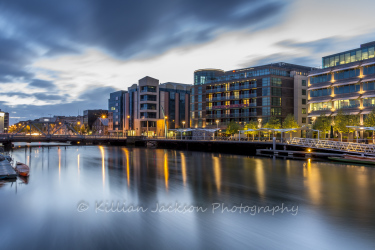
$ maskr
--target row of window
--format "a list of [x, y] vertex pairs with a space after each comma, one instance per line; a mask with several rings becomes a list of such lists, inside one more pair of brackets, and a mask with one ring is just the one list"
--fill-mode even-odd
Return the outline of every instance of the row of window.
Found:
[[266, 88], [262, 88], [262, 96], [271, 96], [269, 95], [276, 96], [281, 96], [281, 88], [268, 87]]
[[339, 65], [347, 64], [353, 62], [374, 58], [375, 54], [374, 53], [374, 47], [370, 47], [368, 48], [362, 48], [350, 51], [344, 52], [334, 56], [323, 57], [322, 60], [322, 64], [323, 68], [331, 67]]
[[263, 98], [262, 99], [262, 106], [267, 106], [271, 105], [274, 106], [281, 106], [281, 98], [277, 97], [265, 97]]
[[375, 74], [375, 65], [371, 65], [373, 66], [367, 66], [363, 68], [363, 73], [364, 75]]
[[323, 74], [325, 75], [314, 76], [310, 78], [310, 84], [314, 84], [324, 82], [331, 81], [331, 74]]
[[279, 78], [275, 78], [271, 77], [273, 78], [262, 78], [262, 87], [271, 86], [281, 87], [282, 83], [281, 79]]
[[350, 69], [342, 71], [336, 72], [334, 74], [334, 79], [336, 80], [340, 80], [355, 77], [360, 75], [360, 69], [358, 68], [354, 69]]
[[267, 107], [263, 107], [262, 110], [262, 115], [265, 116], [281, 116], [282, 112], [281, 113], [281, 108]]
[[330, 88], [326, 88], [322, 89], [314, 90], [310, 91], [310, 97], [319, 97], [324, 96], [331, 95], [332, 89]]

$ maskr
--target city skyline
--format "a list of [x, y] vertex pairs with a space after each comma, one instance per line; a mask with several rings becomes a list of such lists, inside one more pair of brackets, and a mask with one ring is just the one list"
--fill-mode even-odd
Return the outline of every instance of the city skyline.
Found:
[[[374, 29], [365, 27], [366, 22], [375, 21], [371, 14], [375, 3], [368, 1], [359, 1], [356, 5], [350, 6], [342, 1], [329, 1], [320, 6], [320, 1], [242, 1], [221, 1], [180, 1], [176, 3], [169, 1], [160, 1], [156, 4], [152, 1], [132, 4], [115, 2], [109, 5], [101, 1], [87, 1], [56, 3], [52, 4], [44, 1], [29, 1], [21, 4], [17, 1], [1, 1], [0, 36], [0, 63], [2, 67], [0, 74], [0, 108], [9, 112], [11, 125], [18, 120], [33, 119], [50, 114], [59, 115], [74, 115], [86, 109], [106, 108], [109, 93], [118, 90], [125, 90], [145, 75], [157, 78], [162, 82], [176, 82], [192, 84], [194, 70], [204, 68], [219, 68], [225, 70], [253, 66], [280, 61], [314, 67], [321, 66], [321, 57], [354, 48], [353, 45], [373, 41]], [[353, 20], [345, 18], [351, 14], [360, 11], [362, 15]]]

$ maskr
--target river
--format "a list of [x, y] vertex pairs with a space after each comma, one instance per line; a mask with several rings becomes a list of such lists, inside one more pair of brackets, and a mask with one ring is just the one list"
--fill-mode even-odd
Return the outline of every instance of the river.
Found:
[[24, 162], [30, 166], [30, 177], [26, 180], [19, 179], [14, 182], [0, 182], [1, 215], [0, 240], [3, 249], [115, 249], [119, 248], [134, 249], [336, 249], [375, 249], [375, 168], [325, 162], [312, 162], [263, 158], [201, 152], [125, 147], [97, 146], [35, 146], [16, 148], [11, 153], [15, 160]]

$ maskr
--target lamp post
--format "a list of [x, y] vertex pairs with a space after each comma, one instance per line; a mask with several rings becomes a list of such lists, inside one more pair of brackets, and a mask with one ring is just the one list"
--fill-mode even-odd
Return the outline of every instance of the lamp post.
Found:
[[164, 118], [165, 126], [165, 137], [167, 140], [167, 118], [169, 117], [165, 116]]
[[218, 129], [219, 120], [216, 120], [217, 128]]
[[[258, 128], [260, 129], [261, 128], [261, 124], [262, 120], [260, 117], [258, 120], [259, 125], [258, 123]], [[260, 130], [258, 133], [258, 141], [260, 141]]]
[[182, 121], [183, 125], [183, 128], [185, 128], [185, 121]]

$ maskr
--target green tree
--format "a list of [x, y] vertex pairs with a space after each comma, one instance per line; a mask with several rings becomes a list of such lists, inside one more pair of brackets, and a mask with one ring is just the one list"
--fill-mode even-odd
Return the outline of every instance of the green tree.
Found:
[[[258, 129], [258, 122], [255, 120], [250, 121], [248, 124], [246, 124], [244, 129], [246, 130], [251, 129], [255, 130]], [[253, 142], [254, 140], [254, 135], [258, 132], [254, 131], [248, 131], [250, 132], [245, 132], [245, 134], [249, 134], [253, 136]]]
[[364, 126], [369, 127], [375, 127], [375, 109], [373, 109], [370, 114], [368, 114], [364, 121]]
[[[267, 123], [263, 126], [264, 128], [275, 129], [279, 129], [281, 128], [281, 124], [279, 119], [273, 116], [271, 116]], [[270, 139], [270, 132], [269, 134], [269, 141]]]
[[322, 114], [321, 116], [316, 119], [313, 125], [313, 129], [317, 130], [322, 131], [324, 135], [330, 130], [332, 122], [331, 117], [326, 116]]
[[349, 115], [345, 114], [342, 110], [339, 110], [337, 115], [335, 118], [334, 123], [334, 129], [340, 133], [341, 137], [341, 142], [342, 140], [342, 134], [344, 133], [348, 133], [353, 132], [356, 130], [346, 127], [349, 126], [358, 126], [360, 121], [359, 115]]
[[228, 125], [226, 129], [226, 134], [229, 135], [230, 135], [238, 133], [238, 132], [241, 128], [241, 126], [237, 123], [235, 121], [231, 121]]
[[[288, 114], [284, 120], [282, 124], [282, 128], [285, 129], [299, 128], [300, 127], [295, 119], [294, 115], [292, 114]], [[290, 131], [285, 133], [290, 133], [290, 140], [291, 138], [292, 132], [296, 132], [294, 131]]]

